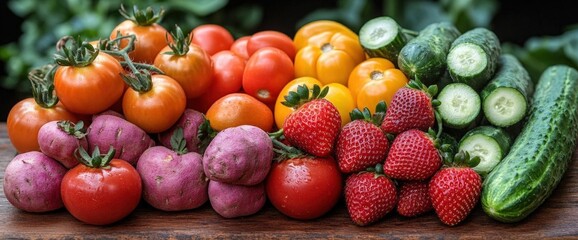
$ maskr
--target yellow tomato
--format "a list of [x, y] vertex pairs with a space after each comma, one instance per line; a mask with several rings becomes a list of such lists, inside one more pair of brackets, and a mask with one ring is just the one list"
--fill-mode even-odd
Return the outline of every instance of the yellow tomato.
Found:
[[[296, 110], [281, 104], [285, 101], [284, 97], [291, 91], [296, 91], [298, 86], [304, 84], [311, 89], [315, 85], [322, 87], [324, 87], [319, 80], [311, 77], [300, 77], [289, 82], [282, 90], [276, 100], [274, 108], [274, 114], [275, 122], [278, 128], [282, 128], [286, 118]], [[349, 89], [344, 85], [336, 83], [332, 83], [324, 86], [330, 88], [325, 98], [326, 99], [335, 105], [339, 112], [342, 120], [342, 126], [351, 121], [350, 120], [349, 114], [355, 107], [355, 102]]]
[[352, 95], [355, 100], [357, 108], [361, 110], [366, 107], [373, 112], [378, 102], [385, 101], [388, 106], [391, 102], [393, 96], [398, 89], [404, 86], [409, 82], [408, 78], [387, 59], [379, 58], [369, 58], [356, 66], [349, 76], [348, 83], [348, 87], [351, 91]]
[[292, 80], [284, 86], [277, 98], [274, 108], [274, 113], [275, 123], [278, 128], [281, 129], [288, 115], [295, 111], [294, 109], [286, 106], [281, 103], [286, 100], [284, 97], [291, 91], [296, 91], [298, 86], [304, 84], [311, 89], [315, 85], [323, 85], [318, 80], [312, 77], [300, 77]]
[[308, 39], [313, 36], [319, 33], [327, 31], [332, 32], [340, 32], [350, 36], [357, 39], [358, 38], [357, 34], [344, 25], [338, 22], [330, 20], [316, 20], [306, 24], [299, 28], [294, 37], [293, 41], [297, 51], [298, 50], [304, 47], [308, 44]]
[[322, 84], [337, 83], [347, 85], [348, 77], [353, 69], [360, 63], [366, 59], [366, 55], [357, 38], [352, 37], [346, 34], [339, 32], [324, 31], [308, 38], [308, 44], [297, 52], [294, 62], [295, 76], [300, 77], [307, 76], [317, 78]]

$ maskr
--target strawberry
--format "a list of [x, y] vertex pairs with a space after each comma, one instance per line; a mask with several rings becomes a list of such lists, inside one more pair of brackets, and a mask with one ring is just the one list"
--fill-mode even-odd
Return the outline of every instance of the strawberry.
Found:
[[299, 85], [296, 92], [289, 92], [282, 104], [297, 109], [286, 118], [283, 127], [284, 136], [290, 144], [310, 154], [320, 157], [326, 157], [333, 153], [334, 146], [341, 127], [341, 118], [337, 108], [330, 102], [324, 98], [329, 90], [326, 86], [322, 91], [318, 85], [314, 85], [311, 95], [309, 88], [305, 85]]
[[393, 134], [398, 134], [404, 131], [415, 128], [425, 131], [433, 126], [435, 122], [435, 114], [434, 105], [439, 105], [439, 101], [431, 99], [437, 92], [437, 86], [433, 85], [427, 89], [420, 81], [412, 80], [405, 86], [397, 90], [393, 97], [382, 124], [381, 127], [383, 131]]
[[428, 190], [428, 181], [410, 181], [408, 182], [402, 182], [399, 187], [399, 197], [397, 205], [397, 211], [399, 215], [407, 217], [412, 217], [420, 215], [430, 211], [433, 209], [431, 201]]
[[377, 164], [381, 163], [385, 160], [389, 144], [389, 141], [386, 135], [379, 127], [385, 113], [385, 102], [380, 102], [376, 108], [376, 112], [372, 115], [367, 107], [362, 113], [359, 109], [354, 109], [350, 114], [352, 121], [346, 124], [341, 130], [338, 136], [336, 147], [336, 159], [342, 173], [351, 173], [360, 171]]
[[462, 151], [455, 155], [453, 161], [448, 161], [432, 178], [429, 183], [429, 193], [433, 207], [439, 219], [446, 225], [453, 226], [463, 221], [473, 209], [479, 200], [482, 187], [482, 180], [480, 175], [474, 171], [471, 167], [475, 166], [480, 160], [478, 156], [470, 158], [468, 153]]
[[354, 223], [360, 226], [368, 225], [377, 221], [383, 218], [394, 209], [397, 199], [397, 190], [394, 182], [389, 178], [383, 174], [381, 164], [377, 164], [374, 169], [370, 169], [357, 173], [348, 176], [345, 185], [345, 196], [346, 206], [350, 217]]
[[387, 157], [384, 164], [384, 173], [395, 179], [406, 181], [421, 180], [429, 179], [442, 165], [442, 161], [441, 156], [437, 148], [432, 131], [429, 133], [416, 129], [411, 129], [401, 133], [395, 137], [392, 143]]

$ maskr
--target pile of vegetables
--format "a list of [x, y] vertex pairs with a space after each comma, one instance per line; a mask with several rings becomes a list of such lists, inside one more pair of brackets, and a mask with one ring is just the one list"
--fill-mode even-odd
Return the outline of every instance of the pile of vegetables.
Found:
[[4, 194], [13, 206], [26, 212], [48, 212], [65, 207], [79, 221], [96, 225], [114, 224], [133, 212], [141, 201], [160, 211], [191, 211], [208, 203], [223, 218], [235, 218], [257, 214], [268, 201], [280, 212], [294, 219], [305, 220], [318, 218], [330, 211], [343, 197], [353, 223], [362, 226], [375, 223], [395, 211], [402, 216], [415, 217], [434, 210], [443, 224], [453, 226], [464, 220], [479, 202], [489, 216], [503, 222], [519, 222], [541, 205], [559, 183], [571, 159], [578, 132], [578, 70], [562, 65], [551, 66], [534, 82], [517, 57], [502, 52], [499, 39], [491, 30], [481, 27], [461, 32], [449, 22], [433, 23], [418, 31], [405, 29], [387, 15], [366, 22], [357, 34], [336, 21], [320, 20], [305, 24], [293, 37], [271, 29], [235, 39], [227, 29], [218, 25], [201, 25], [187, 32], [177, 26], [169, 31], [158, 23], [164, 12], [134, 7], [132, 13], [121, 7], [120, 13], [127, 19], [100, 40], [65, 36], [58, 42], [54, 62], [29, 72], [34, 96], [13, 106], [7, 121], [9, 138], [18, 153], [5, 170]]

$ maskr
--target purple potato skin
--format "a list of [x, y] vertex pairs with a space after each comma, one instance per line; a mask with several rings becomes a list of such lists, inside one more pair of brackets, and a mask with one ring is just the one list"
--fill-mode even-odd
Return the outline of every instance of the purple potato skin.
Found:
[[78, 146], [88, 150], [88, 142], [85, 136], [79, 139], [72, 135], [70, 135], [58, 127], [58, 121], [51, 121], [46, 123], [39, 129], [38, 138], [38, 142], [40, 147], [40, 151], [59, 162], [68, 169], [72, 168], [80, 163], [75, 156], [75, 152]]
[[175, 130], [180, 126], [183, 130], [183, 134], [186, 141], [186, 147], [189, 152], [199, 152], [198, 145], [200, 141], [197, 137], [198, 135], [199, 126], [205, 121], [205, 117], [203, 113], [192, 109], [186, 109], [181, 117], [175, 124], [175, 125], [168, 130], [159, 134], [158, 136], [160, 144], [168, 148], [171, 148], [170, 140]]
[[263, 181], [266, 177], [270, 169], [274, 155], [272, 142], [267, 133], [258, 127], [247, 125], [240, 125], [242, 126], [228, 128], [221, 131], [215, 137], [209, 144], [206, 149], [203, 156], [203, 163], [205, 174], [212, 180], [226, 183], [242, 185], [254, 185]]
[[62, 208], [64, 205], [61, 196], [60, 188], [62, 179], [67, 170], [62, 164], [39, 151], [31, 151], [16, 155], [8, 164], [5, 170], [3, 186], [4, 194], [8, 200], [14, 207], [27, 212], [34, 212], [39, 213], [53, 211]]
[[109, 114], [102, 114], [94, 117], [92, 122], [88, 128], [86, 137], [89, 144], [89, 153], [92, 153], [97, 146], [102, 154], [108, 152], [111, 145], [116, 150], [115, 157], [116, 158], [124, 160], [135, 166], [141, 154], [147, 149], [156, 145], [155, 141], [143, 130], [129, 121], [117, 116]]
[[163, 146], [156, 146], [148, 149], [142, 154], [137, 163], [136, 168], [140, 175], [143, 182], [143, 199], [153, 207], [165, 211], [178, 211], [194, 209], [199, 207], [208, 201], [208, 178], [205, 176], [202, 165], [202, 156], [198, 153], [194, 152], [190, 152], [180, 155], [174, 151]]
[[251, 186], [238, 185], [219, 182], [217, 181], [210, 181], [208, 190], [209, 196], [209, 200], [214, 211], [225, 218], [234, 218], [252, 215], [262, 209], [266, 201], [265, 187], [264, 182]]

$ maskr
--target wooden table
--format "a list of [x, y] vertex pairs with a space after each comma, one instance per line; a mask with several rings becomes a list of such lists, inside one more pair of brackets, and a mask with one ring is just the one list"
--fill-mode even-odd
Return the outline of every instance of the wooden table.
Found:
[[[491, 238], [542, 239], [547, 238], [578, 239], [578, 163], [576, 153], [570, 168], [553, 194], [543, 205], [527, 218], [519, 223], [511, 224], [500, 223], [486, 216], [479, 205], [464, 222], [457, 226], [451, 227], [442, 224], [433, 213], [414, 218], [405, 218], [393, 213], [374, 225], [363, 227], [358, 227], [352, 223], [342, 202], [332, 211], [322, 218], [311, 221], [299, 221], [288, 218], [269, 205], [253, 216], [226, 220], [213, 211], [208, 203], [198, 209], [180, 212], [165, 212], [154, 209], [143, 202], [136, 211], [123, 220], [111, 226], [92, 226], [79, 222], [63, 209], [54, 212], [39, 214], [27, 213], [14, 208], [7, 200], [2, 191], [0, 198], [0, 239], [79, 239], [83, 238], [144, 239], [194, 239], [266, 238], [287, 239], [320, 238], [324, 239], [345, 238], [375, 239], [406, 238], [416, 239], [421, 238], [469, 238], [482, 239]], [[3, 182], [4, 170], [16, 152], [8, 140], [5, 123], [0, 123], [0, 176]]]

